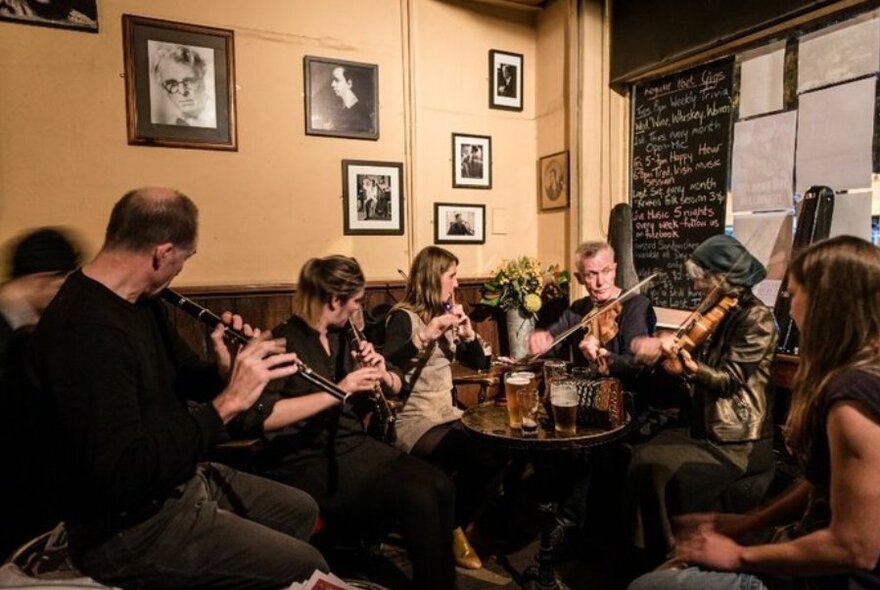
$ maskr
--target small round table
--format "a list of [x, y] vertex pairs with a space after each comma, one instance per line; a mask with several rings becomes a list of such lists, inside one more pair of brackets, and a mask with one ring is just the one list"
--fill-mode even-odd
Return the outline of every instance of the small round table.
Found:
[[[524, 435], [520, 429], [509, 427], [507, 407], [488, 403], [468, 408], [461, 418], [462, 423], [472, 432], [486, 441], [503, 448], [530, 452], [534, 454], [535, 468], [539, 470], [541, 453], [547, 451], [573, 450], [602, 445], [612, 442], [624, 436], [630, 427], [631, 421], [628, 415], [623, 425], [610, 429], [578, 426], [574, 436], [559, 436], [545, 418], [534, 435]], [[555, 520], [555, 507], [550, 497], [551, 481], [542, 486], [548, 494], [537, 506], [542, 517], [539, 551], [536, 556], [537, 565], [527, 569], [523, 576], [525, 580], [523, 587], [544, 590], [566, 590], [567, 586], [558, 579], [552, 565], [551, 536]]]

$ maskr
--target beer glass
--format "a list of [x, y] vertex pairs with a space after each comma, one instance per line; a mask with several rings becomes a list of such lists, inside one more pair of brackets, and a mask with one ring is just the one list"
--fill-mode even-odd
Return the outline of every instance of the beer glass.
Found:
[[544, 396], [549, 395], [551, 385], [554, 380], [567, 377], [567, 363], [563, 360], [556, 359], [546, 360], [543, 366], [543, 386]]
[[519, 429], [522, 425], [522, 421], [518, 401], [518, 391], [530, 389], [534, 380], [533, 374], [525, 372], [511, 372], [506, 375], [505, 380], [505, 394], [508, 413], [509, 427]]
[[536, 387], [526, 387], [518, 391], [518, 406], [521, 418], [521, 428], [523, 436], [533, 436], [537, 434], [538, 424], [538, 420], [539, 400]]
[[551, 384], [550, 395], [551, 406], [555, 424], [555, 432], [561, 436], [574, 436], [576, 433], [576, 419], [578, 404], [578, 399], [575, 382], [570, 379], [557, 379]]

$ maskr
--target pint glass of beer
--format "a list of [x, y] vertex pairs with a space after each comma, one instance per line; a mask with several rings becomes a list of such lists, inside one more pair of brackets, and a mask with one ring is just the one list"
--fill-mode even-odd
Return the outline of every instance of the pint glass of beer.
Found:
[[513, 372], [507, 374], [505, 378], [505, 393], [510, 427], [518, 429], [522, 428], [522, 420], [518, 400], [519, 391], [531, 388], [533, 383], [533, 378], [531, 373]]
[[576, 419], [578, 404], [578, 399], [575, 382], [570, 379], [558, 379], [552, 382], [550, 392], [550, 399], [555, 425], [555, 432], [561, 436], [574, 436], [576, 433]]

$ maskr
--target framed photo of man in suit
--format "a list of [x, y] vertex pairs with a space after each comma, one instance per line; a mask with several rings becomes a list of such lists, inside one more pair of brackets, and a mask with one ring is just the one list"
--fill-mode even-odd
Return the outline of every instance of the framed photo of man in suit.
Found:
[[524, 58], [522, 54], [513, 53], [496, 50], [489, 50], [489, 108], [517, 111], [523, 111], [523, 62]]
[[434, 203], [435, 244], [485, 244], [485, 205], [456, 204], [452, 203]]
[[465, 188], [490, 189], [492, 185], [491, 174], [492, 165], [491, 152], [491, 136], [469, 135], [457, 133], [452, 133], [452, 145], [453, 188]]

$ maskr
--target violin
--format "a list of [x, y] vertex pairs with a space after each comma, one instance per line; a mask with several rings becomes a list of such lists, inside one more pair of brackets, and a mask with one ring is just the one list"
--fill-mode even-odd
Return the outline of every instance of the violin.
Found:
[[695, 312], [676, 330], [672, 346], [668, 351], [664, 351], [666, 358], [660, 363], [664, 370], [671, 375], [676, 376], [682, 375], [685, 370], [683, 356], [688, 355], [697, 347], [706, 341], [720, 324], [728, 312], [738, 304], [738, 298], [729, 295], [721, 298], [714, 306], [704, 313]]
[[[618, 333], [618, 326], [617, 319], [622, 309], [622, 303], [616, 300], [606, 311], [591, 318], [585, 325], [585, 337], [592, 334], [599, 342], [603, 346], [615, 338]], [[601, 375], [608, 375], [610, 371], [607, 358], [601, 355], [596, 359], [597, 367], [597, 372]]]

